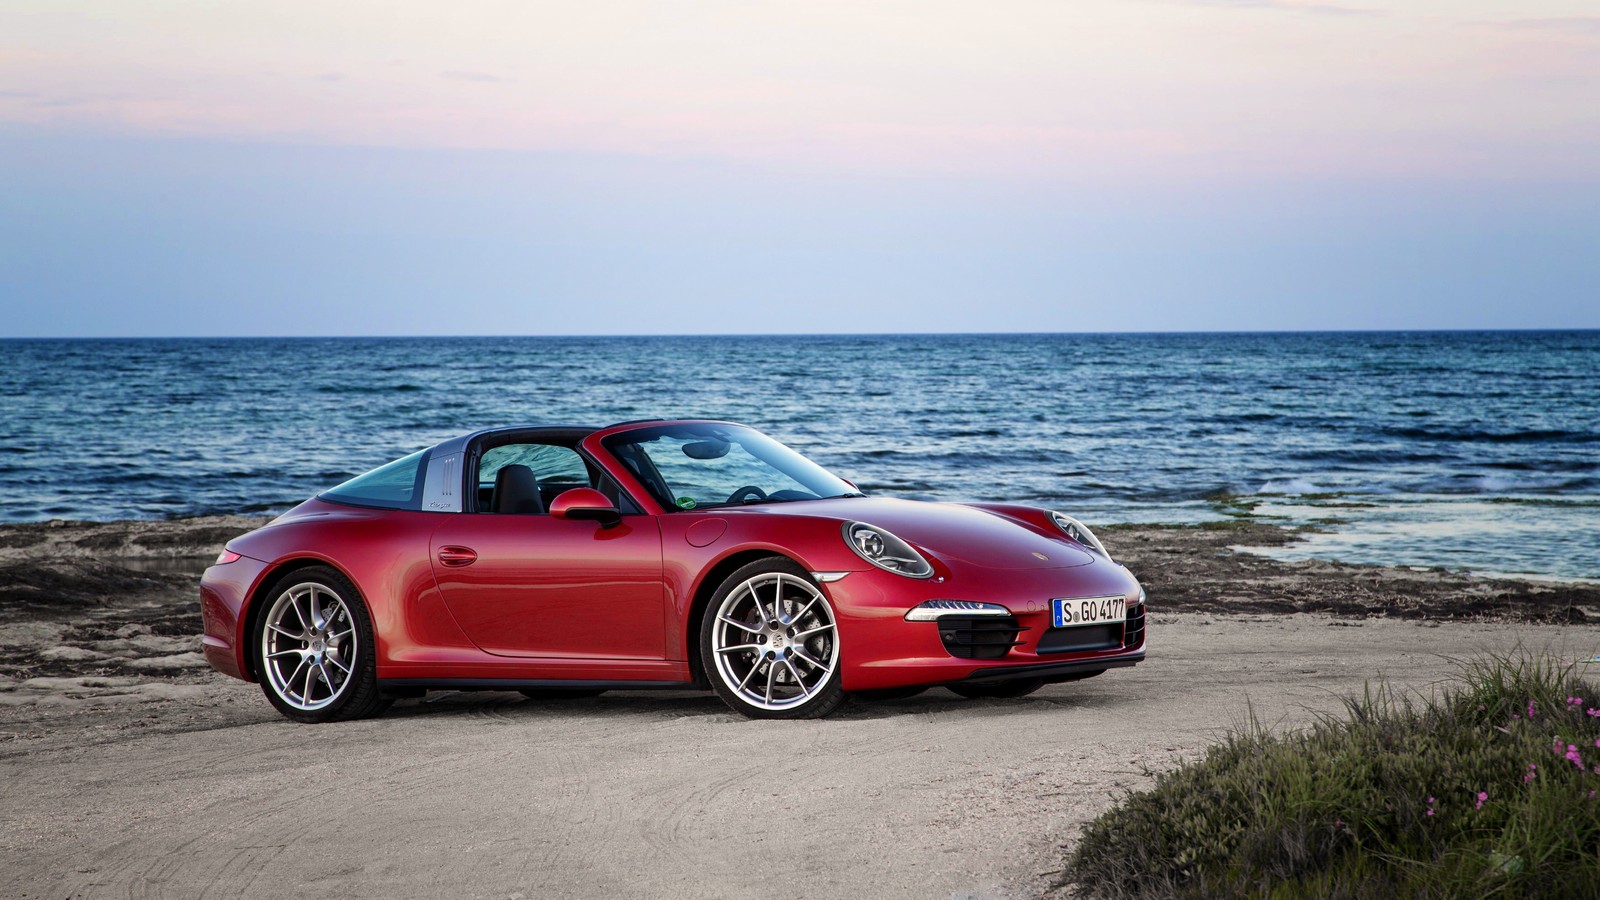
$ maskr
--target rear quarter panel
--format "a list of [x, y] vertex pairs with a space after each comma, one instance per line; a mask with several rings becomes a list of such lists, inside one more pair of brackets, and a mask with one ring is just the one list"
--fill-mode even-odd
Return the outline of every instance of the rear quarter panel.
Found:
[[262, 589], [287, 572], [304, 565], [320, 563], [335, 568], [353, 582], [369, 610], [377, 639], [377, 659], [380, 678], [391, 661], [417, 659], [455, 650], [471, 655], [478, 653], [444, 605], [434, 581], [428, 554], [431, 534], [449, 513], [436, 513], [364, 509], [311, 500], [267, 526], [229, 542], [228, 549], [266, 564], [239, 616], [239, 647], [248, 646], [251, 612], [271, 591]]

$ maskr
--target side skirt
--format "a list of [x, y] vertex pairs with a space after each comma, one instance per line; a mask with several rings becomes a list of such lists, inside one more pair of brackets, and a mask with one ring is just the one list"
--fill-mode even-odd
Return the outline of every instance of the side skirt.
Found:
[[434, 690], [472, 691], [510, 691], [541, 688], [564, 688], [610, 690], [700, 690], [693, 682], [661, 681], [543, 679], [410, 678], [378, 679], [380, 689], [387, 693], [411, 696], [417, 691]]

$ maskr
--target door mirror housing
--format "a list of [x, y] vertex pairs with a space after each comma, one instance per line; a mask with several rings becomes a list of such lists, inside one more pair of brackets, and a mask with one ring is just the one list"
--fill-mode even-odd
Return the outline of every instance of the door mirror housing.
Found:
[[602, 528], [610, 528], [621, 524], [621, 513], [604, 494], [591, 488], [575, 488], [559, 494], [550, 504], [549, 513], [554, 518], [574, 520], [591, 520], [600, 523]]

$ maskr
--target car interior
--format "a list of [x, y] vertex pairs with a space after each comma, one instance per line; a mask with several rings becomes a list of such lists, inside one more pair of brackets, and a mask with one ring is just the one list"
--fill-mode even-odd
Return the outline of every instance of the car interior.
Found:
[[623, 515], [638, 514], [640, 509], [610, 478], [578, 454], [572, 445], [563, 443], [520, 441], [513, 439], [479, 448], [476, 510], [483, 513], [521, 515], [546, 515], [554, 499], [569, 489], [589, 487], [601, 491]]

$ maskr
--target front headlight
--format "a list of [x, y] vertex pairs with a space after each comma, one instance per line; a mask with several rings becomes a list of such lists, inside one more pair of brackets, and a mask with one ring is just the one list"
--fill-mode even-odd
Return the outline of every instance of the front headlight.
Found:
[[933, 573], [932, 565], [904, 541], [884, 529], [859, 522], [849, 522], [843, 526], [843, 535], [846, 542], [861, 558], [878, 567], [908, 577], [921, 579], [930, 577]]
[[1108, 559], [1112, 558], [1109, 553], [1088, 527], [1075, 518], [1056, 512], [1051, 512], [1050, 516], [1055, 525], [1071, 539], [1092, 549]]

